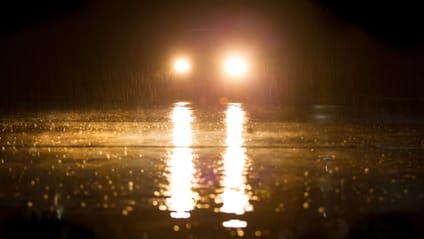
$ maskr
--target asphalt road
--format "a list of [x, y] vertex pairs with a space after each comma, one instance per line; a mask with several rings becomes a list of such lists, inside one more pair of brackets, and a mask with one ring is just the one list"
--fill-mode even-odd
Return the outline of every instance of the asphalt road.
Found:
[[179, 102], [171, 105], [132, 110], [62, 111], [4, 114], [0, 116], [0, 234], [2, 238], [31, 237], [41, 236], [45, 238], [229, 238], [233, 237], [264, 238], [422, 238], [424, 234], [424, 118], [419, 115], [387, 110], [353, 110], [340, 106], [315, 106], [299, 111], [268, 106], [262, 107], [233, 103], [212, 107], [206, 107]]

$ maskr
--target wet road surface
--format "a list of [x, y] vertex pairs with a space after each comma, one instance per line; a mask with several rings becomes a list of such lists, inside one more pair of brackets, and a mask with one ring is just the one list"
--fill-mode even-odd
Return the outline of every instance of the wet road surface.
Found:
[[229, 238], [233, 237], [262, 238], [417, 238], [423, 237], [424, 187], [424, 119], [417, 116], [379, 112], [347, 113], [345, 108], [336, 106], [314, 106], [301, 116], [292, 117], [291, 113], [282, 109], [257, 107], [235, 103], [210, 108], [179, 102], [168, 106], [135, 110], [73, 111], [60, 111], [5, 115], [0, 117], [0, 220], [2, 237], [42, 235], [46, 238], [116, 238]]

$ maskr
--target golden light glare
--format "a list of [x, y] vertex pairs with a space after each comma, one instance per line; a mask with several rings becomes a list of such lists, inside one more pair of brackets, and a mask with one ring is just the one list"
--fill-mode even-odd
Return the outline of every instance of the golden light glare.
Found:
[[248, 65], [247, 61], [244, 57], [238, 56], [230, 56], [232, 57], [228, 57], [224, 62], [224, 69], [225, 73], [229, 76], [236, 77], [244, 76], [247, 74], [248, 70]]
[[241, 215], [248, 211], [252, 211], [253, 207], [249, 201], [249, 196], [247, 193], [247, 187], [245, 175], [246, 161], [247, 157], [245, 153], [245, 148], [243, 148], [243, 127], [245, 119], [245, 114], [240, 104], [229, 104], [226, 114], [227, 137], [226, 140], [227, 149], [223, 157], [224, 163], [223, 167], [224, 173], [223, 183], [224, 191], [219, 197], [223, 204], [220, 210], [221, 212]]
[[192, 150], [190, 147], [192, 143], [192, 132], [191, 123], [193, 119], [191, 114], [191, 110], [186, 103], [181, 102], [176, 104], [171, 114], [171, 119], [174, 125], [173, 134], [173, 143], [174, 147], [171, 153], [168, 164], [170, 173], [168, 177], [169, 183], [166, 204], [172, 218], [190, 218], [190, 212], [195, 206], [197, 196], [192, 190], [192, 184], [194, 177], [193, 155]]
[[190, 62], [186, 59], [182, 58], [180, 58], [176, 60], [174, 64], [174, 68], [175, 72], [181, 74], [185, 74], [189, 72], [191, 68]]

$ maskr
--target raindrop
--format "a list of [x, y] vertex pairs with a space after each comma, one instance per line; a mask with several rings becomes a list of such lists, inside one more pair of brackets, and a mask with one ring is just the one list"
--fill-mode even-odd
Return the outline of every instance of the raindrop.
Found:
[[241, 229], [237, 229], [237, 236], [242, 237], [245, 235], [244, 231]]

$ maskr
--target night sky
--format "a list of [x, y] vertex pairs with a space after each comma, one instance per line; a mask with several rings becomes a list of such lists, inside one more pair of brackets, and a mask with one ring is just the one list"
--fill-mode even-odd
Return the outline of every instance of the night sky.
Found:
[[[0, 109], [28, 109], [40, 107], [75, 107], [91, 105], [135, 105], [165, 98], [161, 93], [167, 82], [165, 73], [169, 58], [173, 51], [181, 46], [200, 45], [213, 45], [231, 37], [254, 43], [267, 70], [264, 74], [263, 92], [275, 85], [288, 88], [275, 93], [270, 101], [285, 102], [296, 104], [361, 104], [389, 99], [420, 100], [424, 97], [423, 89], [424, 61], [424, 32], [422, 8], [417, 4], [406, 1], [382, 4], [365, 1], [311, 1], [102, 1], [98, 0], [82, 1], [61, 0], [53, 1], [42, 0], [33, 2], [19, 1], [2, 5], [0, 28], [0, 74], [1, 86]], [[260, 98], [260, 94], [251, 96]]]

